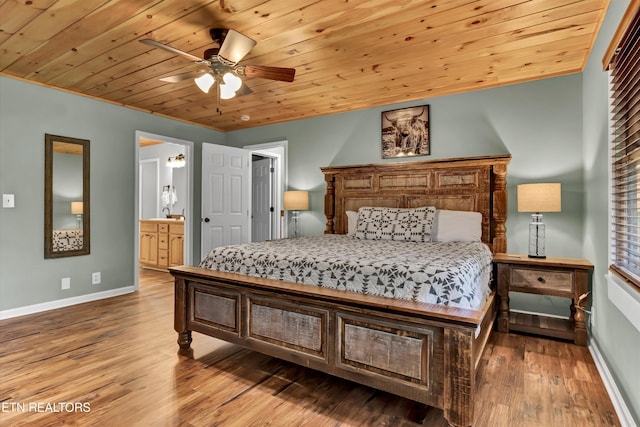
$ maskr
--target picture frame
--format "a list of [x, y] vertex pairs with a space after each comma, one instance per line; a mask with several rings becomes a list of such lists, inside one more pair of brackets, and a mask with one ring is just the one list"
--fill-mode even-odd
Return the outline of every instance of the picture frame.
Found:
[[381, 113], [381, 155], [383, 159], [394, 158], [420, 156], [430, 155], [430, 109], [428, 105], [385, 111]]

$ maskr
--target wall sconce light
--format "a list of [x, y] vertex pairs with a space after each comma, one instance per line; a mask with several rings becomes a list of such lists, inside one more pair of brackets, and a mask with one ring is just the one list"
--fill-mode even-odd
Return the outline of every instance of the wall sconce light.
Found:
[[173, 157], [169, 157], [166, 164], [168, 167], [175, 168], [180, 168], [185, 166], [186, 164], [186, 160], [184, 154], [178, 154], [177, 156]]
[[543, 216], [541, 212], [561, 212], [561, 183], [537, 183], [535, 184], [522, 184], [517, 186], [518, 212], [532, 212], [532, 221], [529, 226], [529, 245], [528, 256], [532, 258], [546, 258], [545, 251], [545, 224], [542, 222]]
[[294, 237], [298, 238], [298, 225], [299, 211], [309, 209], [309, 196], [308, 191], [284, 191], [284, 210], [292, 211], [292, 216], [294, 223]]
[[74, 202], [71, 202], [71, 214], [76, 215], [77, 225], [78, 230], [82, 228], [83, 203], [84, 202], [78, 201]]

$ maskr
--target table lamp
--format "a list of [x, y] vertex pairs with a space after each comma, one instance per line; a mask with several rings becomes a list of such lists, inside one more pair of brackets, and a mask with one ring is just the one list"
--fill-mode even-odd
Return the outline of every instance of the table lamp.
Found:
[[309, 209], [309, 198], [308, 191], [284, 191], [284, 210], [292, 211], [292, 216], [294, 223], [294, 237], [298, 237], [298, 223], [299, 211]]
[[82, 224], [83, 206], [83, 202], [79, 201], [73, 201], [75, 202], [71, 202], [71, 213], [76, 216], [77, 224], [77, 226], [80, 230]]
[[545, 224], [542, 222], [543, 216], [541, 212], [561, 212], [561, 183], [535, 183], [533, 184], [522, 184], [517, 186], [517, 190], [518, 212], [532, 212], [532, 221], [529, 227], [529, 243], [528, 256], [532, 258], [546, 258], [545, 251]]

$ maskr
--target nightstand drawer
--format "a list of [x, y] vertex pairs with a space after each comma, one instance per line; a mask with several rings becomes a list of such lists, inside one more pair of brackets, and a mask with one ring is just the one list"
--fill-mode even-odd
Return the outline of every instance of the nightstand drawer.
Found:
[[511, 288], [518, 288], [548, 290], [558, 292], [562, 292], [573, 293], [573, 271], [560, 271], [522, 268], [512, 267]]

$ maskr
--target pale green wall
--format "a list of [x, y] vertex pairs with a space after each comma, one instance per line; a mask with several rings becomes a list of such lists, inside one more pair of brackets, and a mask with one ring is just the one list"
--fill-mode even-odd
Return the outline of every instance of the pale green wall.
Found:
[[595, 265], [592, 294], [593, 307], [596, 313], [594, 325], [591, 330], [591, 336], [600, 350], [637, 424], [640, 425], [640, 367], [639, 363], [640, 347], [640, 333], [608, 299], [606, 275], [608, 268], [608, 142], [609, 135], [608, 108], [608, 75], [602, 69], [602, 59], [613, 35], [629, 3], [627, 0], [616, 0], [611, 2], [607, 15], [583, 75], [584, 156], [585, 184], [585, 232], [584, 253]]
[[[225, 134], [83, 97], [30, 84], [0, 76], [0, 193], [15, 193], [16, 209], [0, 209], [0, 311], [133, 285], [134, 264], [134, 179], [136, 171], [134, 138], [136, 130], [195, 141], [195, 164], [200, 165], [200, 141], [223, 142]], [[91, 140], [91, 254], [86, 256], [44, 260], [44, 137], [45, 133]], [[194, 221], [194, 253], [199, 256], [200, 237], [199, 221]], [[91, 272], [101, 271], [102, 285], [91, 285]], [[61, 291], [61, 277], [71, 277], [71, 289]], [[196, 167], [195, 194], [200, 192], [200, 168]], [[194, 212], [200, 212], [199, 197], [194, 206]]]

